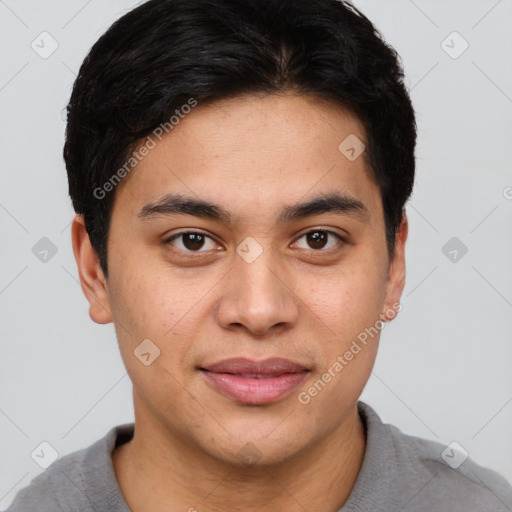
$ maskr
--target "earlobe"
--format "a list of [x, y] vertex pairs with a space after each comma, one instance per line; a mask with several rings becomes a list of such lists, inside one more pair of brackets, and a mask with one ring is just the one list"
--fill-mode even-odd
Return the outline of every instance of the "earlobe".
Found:
[[89, 236], [86, 230], [83, 215], [76, 215], [73, 220], [71, 229], [73, 250], [78, 269], [81, 287], [83, 292], [89, 303], [89, 315], [94, 322], [101, 324], [106, 324], [112, 322], [112, 317], [108, 295], [107, 282], [100, 265], [98, 256], [91, 244]]
[[386, 298], [384, 302], [384, 307], [382, 313], [382, 319], [385, 321], [391, 321], [398, 313], [401, 309], [400, 300], [405, 284], [405, 273], [406, 269], [405, 254], [405, 248], [408, 232], [408, 220], [404, 211], [401, 224], [395, 239], [395, 249], [392, 261], [390, 263], [386, 288]]

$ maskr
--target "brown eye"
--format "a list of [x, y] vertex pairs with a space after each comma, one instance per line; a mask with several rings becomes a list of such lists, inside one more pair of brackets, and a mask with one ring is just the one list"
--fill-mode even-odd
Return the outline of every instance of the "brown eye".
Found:
[[[216, 245], [212, 239], [206, 235], [199, 232], [184, 232], [173, 235], [164, 242], [184, 252], [207, 252], [200, 250], [209, 244], [205, 243], [208, 241], [214, 246], [206, 249], [213, 249]], [[176, 239], [180, 242], [176, 244], [173, 243]]]
[[194, 251], [201, 249], [204, 244], [205, 237], [201, 234], [197, 233], [187, 233], [183, 235], [183, 245], [188, 249]]
[[326, 232], [320, 231], [314, 231], [316, 232], [311, 232], [306, 235], [308, 245], [314, 249], [320, 249], [324, 248], [328, 240], [328, 236]]
[[[316, 229], [308, 232], [302, 235], [299, 240], [305, 238], [308, 247], [302, 247], [300, 248], [311, 249], [317, 251], [327, 250], [334, 247], [341, 242], [344, 243], [346, 242], [344, 238], [334, 232], [326, 230], [320, 230]], [[328, 246], [330, 237], [334, 237], [335, 241]], [[298, 246], [298, 241], [294, 244]]]

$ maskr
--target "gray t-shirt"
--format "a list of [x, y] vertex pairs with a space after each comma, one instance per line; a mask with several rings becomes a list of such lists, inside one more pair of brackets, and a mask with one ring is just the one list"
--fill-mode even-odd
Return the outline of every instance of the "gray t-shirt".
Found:
[[[468, 458], [463, 462], [460, 453], [438, 443], [407, 435], [392, 425], [384, 424], [374, 410], [362, 401], [357, 405], [367, 434], [367, 443], [362, 467], [348, 500], [338, 512], [512, 512], [512, 488], [505, 479], [495, 472], [477, 465]], [[86, 448], [67, 455], [57, 460], [43, 473], [34, 478], [28, 486], [18, 492], [8, 512], [131, 512], [119, 487], [113, 468], [111, 455], [115, 447], [129, 440], [133, 435], [134, 423], [115, 427], [103, 438]]]

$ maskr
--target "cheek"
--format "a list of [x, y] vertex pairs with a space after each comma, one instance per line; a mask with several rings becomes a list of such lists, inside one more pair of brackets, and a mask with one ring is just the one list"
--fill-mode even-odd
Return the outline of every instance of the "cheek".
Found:
[[317, 324], [325, 327], [322, 331], [320, 342], [316, 344], [316, 357], [319, 364], [314, 376], [303, 389], [302, 403], [309, 402], [315, 415], [321, 416], [326, 423], [324, 427], [332, 426], [327, 417], [334, 421], [346, 409], [347, 405], [355, 403], [362, 392], [370, 376], [376, 357], [382, 325], [380, 317], [382, 303], [384, 296], [380, 282], [374, 274], [354, 272], [337, 277], [337, 281], [326, 287], [317, 286], [311, 290], [308, 305], [314, 313], [313, 317], [318, 318]]
[[[115, 328], [122, 359], [135, 387], [146, 404], [162, 399], [165, 390], [173, 390], [171, 394], [178, 396], [183, 384], [176, 377], [176, 370], [184, 365], [189, 347], [187, 338], [175, 335], [174, 328], [178, 329], [190, 308], [187, 302], [167, 280], [145, 272], [131, 272], [125, 267], [121, 278], [114, 277], [109, 292], [112, 308], [115, 318]], [[158, 406], [164, 412], [169, 405], [164, 399]]]
[[322, 332], [326, 333], [327, 339], [333, 339], [331, 345], [342, 348], [366, 328], [375, 324], [379, 317], [385, 296], [385, 275], [369, 263], [363, 263], [361, 265], [327, 276], [313, 280], [304, 279], [303, 283], [306, 285], [301, 293], [302, 297], [307, 297], [306, 304], [312, 311], [319, 324], [323, 326]]
[[116, 320], [125, 327], [131, 337], [135, 339], [142, 337], [152, 338], [156, 339], [166, 335], [186, 312], [187, 307], [186, 297], [177, 289], [176, 282], [164, 273], [152, 272], [147, 269], [132, 272], [125, 264], [122, 276], [113, 276], [112, 282], [109, 286], [109, 294], [112, 310]]
[[[161, 380], [162, 389], [180, 385], [171, 377], [180, 374], [179, 381], [183, 378], [182, 371], [194, 363], [194, 354], [203, 348], [201, 344], [204, 337], [199, 334], [204, 323], [198, 316], [204, 313], [204, 289], [197, 280], [183, 279], [155, 267], [152, 272], [148, 269], [130, 272], [126, 264], [122, 276], [113, 276], [112, 286], [108, 288], [115, 321], [115, 327], [122, 358], [127, 369], [141, 388], [152, 388], [157, 380]], [[150, 347], [158, 356], [147, 368], [134, 356], [142, 350], [144, 340], [151, 340]]]

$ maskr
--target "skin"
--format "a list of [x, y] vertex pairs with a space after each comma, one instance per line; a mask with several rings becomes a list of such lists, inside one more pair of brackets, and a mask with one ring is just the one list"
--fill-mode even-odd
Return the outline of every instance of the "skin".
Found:
[[[309, 389], [365, 329], [384, 316], [387, 321], [404, 288], [407, 219], [404, 215], [391, 262], [387, 255], [381, 195], [367, 168], [365, 154], [351, 162], [337, 148], [350, 133], [366, 141], [361, 123], [348, 112], [328, 101], [292, 93], [272, 96], [247, 95], [197, 106], [144, 158], [116, 189], [108, 245], [108, 281], [104, 276], [80, 215], [73, 220], [72, 237], [82, 288], [90, 304], [90, 316], [96, 323], [114, 323], [123, 360], [132, 381], [136, 429], [133, 440], [116, 449], [113, 455], [114, 470], [126, 500], [134, 512], [181, 510], [213, 511], [338, 510], [348, 498], [361, 466], [365, 448], [365, 433], [356, 405], [373, 367], [380, 335], [375, 336], [306, 406], [297, 401], [299, 392]], [[277, 356], [300, 362], [311, 370], [297, 389], [275, 403], [264, 405], [240, 404], [218, 393], [196, 367], [231, 357], [246, 357], [259, 360]], [[233, 215], [233, 225], [189, 215], [138, 217], [140, 209], [170, 191], [220, 204]], [[280, 225], [275, 222], [282, 207], [338, 190], [362, 201], [370, 214], [367, 221], [353, 214], [328, 212]], [[162, 351], [150, 366], [143, 365], [132, 352], [147, 337]], [[264, 252], [249, 264], [235, 250], [248, 235], [260, 244]], [[197, 230], [209, 236], [191, 259], [190, 243], [182, 237], [166, 243], [169, 235]], [[311, 244], [305, 234], [321, 227], [346, 237], [345, 245], [331, 235], [322, 248]], [[246, 444], [258, 453], [250, 464], [241, 458]]]

